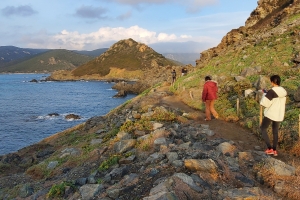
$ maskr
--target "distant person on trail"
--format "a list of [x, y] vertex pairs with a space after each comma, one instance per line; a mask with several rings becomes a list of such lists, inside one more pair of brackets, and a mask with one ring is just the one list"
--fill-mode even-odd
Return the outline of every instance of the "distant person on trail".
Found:
[[[278, 154], [276, 147], [278, 142], [278, 133], [280, 122], [283, 121], [285, 113], [285, 109], [286, 97], [287, 93], [285, 89], [284, 88], [280, 86], [281, 79], [279, 75], [274, 75], [270, 77], [271, 85], [272, 83], [272, 88], [268, 91], [263, 90], [264, 94], [259, 104], [265, 107], [264, 113], [264, 117], [262, 121], [262, 123], [260, 127], [262, 133], [262, 137], [266, 143], [267, 149], [265, 152], [267, 154], [277, 156]], [[267, 129], [272, 122], [273, 145], [274, 146], [271, 146], [268, 134], [267, 133]]]
[[172, 72], [171, 71], [172, 77], [172, 84], [171, 85], [173, 86], [176, 80], [176, 72], [174, 68]]
[[182, 76], [186, 75], [187, 74], [187, 70], [184, 66], [181, 71], [182, 72]]
[[203, 87], [202, 96], [202, 100], [205, 104], [205, 112], [206, 116], [205, 121], [210, 121], [211, 119], [211, 113], [217, 120], [219, 117], [219, 116], [214, 107], [214, 103], [217, 98], [218, 86], [217, 82], [213, 81], [210, 76], [206, 76], [205, 79], [205, 83]]

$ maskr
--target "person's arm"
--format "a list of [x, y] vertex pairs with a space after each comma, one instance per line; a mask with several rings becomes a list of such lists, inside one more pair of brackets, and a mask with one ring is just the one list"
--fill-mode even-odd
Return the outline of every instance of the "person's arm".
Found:
[[278, 96], [274, 91], [275, 90], [270, 89], [272, 90], [270, 90], [266, 93], [264, 93], [262, 99], [261, 97], [260, 105], [261, 105], [267, 108], [271, 106], [272, 104], [272, 99]]
[[204, 84], [202, 94], [202, 101], [205, 102], [208, 91], [208, 89], [206, 85], [207, 84]]

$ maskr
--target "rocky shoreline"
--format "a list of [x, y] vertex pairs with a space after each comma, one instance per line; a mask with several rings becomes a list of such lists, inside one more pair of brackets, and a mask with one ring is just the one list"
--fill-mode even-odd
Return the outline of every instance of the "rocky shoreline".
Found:
[[[47, 138], [39, 143], [25, 148], [15, 153], [8, 154], [0, 157], [0, 199], [81, 199], [85, 200], [98, 199], [106, 200], [119, 199], [142, 199], [146, 200], [163, 199], [173, 200], [180, 199], [297, 199], [298, 191], [293, 194], [287, 192], [288, 178], [297, 178], [298, 170], [290, 163], [286, 163], [274, 157], [266, 156], [259, 146], [254, 146], [250, 149], [246, 149], [242, 142], [222, 138], [218, 133], [212, 130], [209, 123], [205, 123], [199, 111], [183, 110], [163, 101], [166, 97], [176, 98], [169, 91], [157, 88], [135, 98], [110, 112], [105, 116], [94, 117], [82, 124]], [[269, 173], [277, 177], [277, 181], [271, 183]], [[216, 119], [214, 123], [220, 123]]]

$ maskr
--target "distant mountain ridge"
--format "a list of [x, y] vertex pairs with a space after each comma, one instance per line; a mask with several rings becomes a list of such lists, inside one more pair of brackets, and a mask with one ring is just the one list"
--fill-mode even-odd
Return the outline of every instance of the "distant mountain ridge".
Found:
[[39, 49], [21, 48], [13, 46], [0, 46], [0, 66], [1, 68], [1, 64], [6, 63], [20, 59], [28, 57], [49, 51], [48, 49]]
[[[51, 49], [39, 49], [23, 48], [12, 46], [0, 46], [0, 73], [25, 73], [48, 72], [52, 72], [56, 70], [64, 70], [73, 69], [91, 60], [105, 52], [110, 48], [102, 48], [90, 51], [82, 50]], [[195, 61], [199, 56], [199, 54], [190, 53], [164, 53], [163, 55], [167, 58], [176, 61], [180, 64], [190, 64], [195, 65]], [[63, 55], [59, 55], [60, 52]]]
[[71, 51], [61, 49], [59, 50], [50, 50], [42, 53], [9, 63], [8, 63], [0, 68], [0, 72], [23, 73], [46, 73], [53, 72], [57, 70], [70, 70], [75, 68], [89, 61], [95, 57], [93, 57], [84, 55], [76, 53]]
[[13, 46], [0, 46], [0, 73], [43, 73], [47, 73], [52, 72], [58, 70], [64, 70], [73, 69], [89, 61], [98, 56], [107, 50], [107, 48], [92, 50], [94, 51], [82, 51], [59, 49], [39, 49], [21, 48]]
[[180, 62], [184, 64], [188, 64], [195, 65], [197, 59], [199, 59], [199, 55], [201, 54], [197, 53], [163, 53], [163, 55], [167, 58]]

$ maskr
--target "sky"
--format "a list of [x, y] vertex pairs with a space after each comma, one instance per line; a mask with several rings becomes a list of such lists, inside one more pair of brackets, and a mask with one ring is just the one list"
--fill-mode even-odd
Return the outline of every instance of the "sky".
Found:
[[131, 38], [138, 42], [144, 43], [160, 53], [199, 53], [204, 50], [218, 45], [223, 37], [231, 30], [244, 25], [251, 12], [257, 7], [257, 0], [50, 0], [10, 0], [8, 1], [2, 1], [0, 7], [0, 46], [14, 46], [22, 48], [57, 49], [80, 50], [93, 50], [103, 48], [108, 48], [115, 43], [121, 40]]

